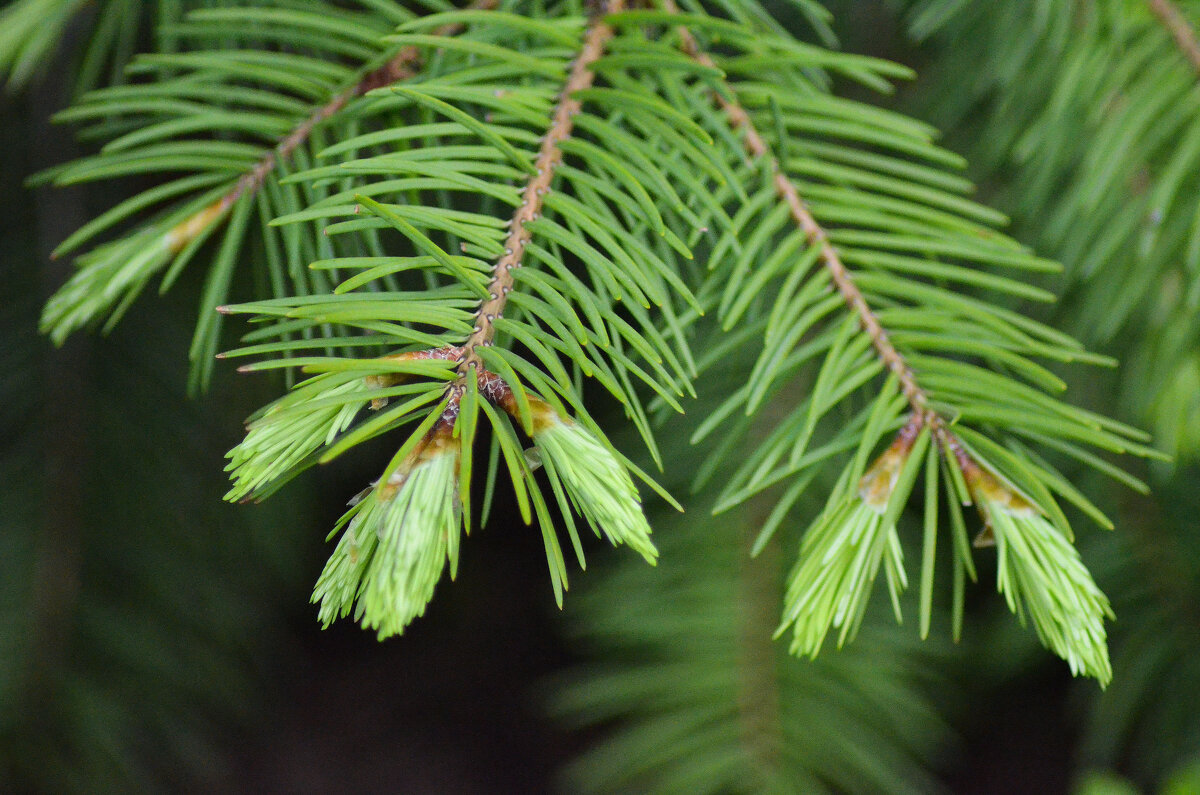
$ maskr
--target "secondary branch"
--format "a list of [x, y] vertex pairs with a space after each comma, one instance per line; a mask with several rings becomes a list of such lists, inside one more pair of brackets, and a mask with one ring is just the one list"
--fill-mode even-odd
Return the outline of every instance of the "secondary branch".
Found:
[[[785, 173], [746, 111], [733, 99], [734, 89], [729, 85], [728, 96], [714, 91], [714, 97], [728, 118], [731, 126], [742, 131], [746, 151], [752, 158], [771, 162], [775, 191], [789, 209], [791, 217], [804, 233], [809, 243], [819, 248], [821, 260], [846, 303], [857, 316], [879, 357], [895, 376], [913, 411], [946, 448], [954, 441], [941, 417], [929, 407], [929, 396], [918, 384], [914, 372], [893, 344], [844, 264], [825, 231], [809, 211], [795, 186]], [[692, 33], [682, 26], [677, 28], [683, 50], [692, 58], [704, 66], [716, 68], [714, 60], [701, 49]], [[663, 8], [676, 14], [678, 9], [673, 0], [664, 0]]]
[[603, 54], [606, 44], [613, 35], [613, 29], [603, 21], [603, 14], [618, 12], [624, 7], [624, 0], [608, 0], [603, 11], [589, 25], [580, 50], [565, 84], [538, 153], [533, 177], [524, 187], [521, 203], [512, 217], [503, 255], [496, 261], [488, 290], [489, 296], [481, 304], [476, 314], [473, 330], [464, 345], [459, 368], [460, 386], [472, 367], [484, 370], [477, 349], [492, 345], [495, 335], [495, 321], [502, 316], [513, 281], [513, 270], [520, 267], [531, 236], [525, 225], [541, 216], [545, 195], [549, 192], [555, 169], [563, 161], [560, 143], [572, 135], [575, 115], [581, 110], [581, 102], [572, 96], [575, 92], [589, 88], [596, 77], [591, 67]]
[[[316, 126], [340, 112], [351, 100], [368, 92], [411, 77], [421, 60], [420, 49], [415, 46], [404, 46], [384, 64], [366, 74], [355, 84], [316, 109], [258, 161], [254, 168], [241, 176], [230, 190], [213, 203], [183, 220], [167, 233], [167, 244], [173, 252], [179, 252], [189, 242], [224, 216], [237, 200], [246, 195], [256, 194], [279, 163], [287, 161], [295, 150], [307, 140]], [[457, 32], [463, 27], [458, 22], [436, 28], [435, 35], [448, 36]], [[468, 7], [483, 10], [494, 8], [499, 0], [476, 0]]]

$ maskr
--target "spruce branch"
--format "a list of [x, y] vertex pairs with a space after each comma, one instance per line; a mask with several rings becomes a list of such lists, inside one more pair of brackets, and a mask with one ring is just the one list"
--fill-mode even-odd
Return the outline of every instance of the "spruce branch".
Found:
[[1146, 0], [1152, 11], [1167, 29], [1186, 58], [1197, 72], [1200, 72], [1200, 41], [1186, 18], [1180, 11], [1176, 5], [1169, 0]]
[[[163, 241], [172, 254], [177, 254], [189, 243], [225, 218], [230, 208], [243, 196], [253, 196], [262, 188], [268, 176], [278, 171], [281, 165], [289, 161], [295, 150], [307, 141], [316, 127], [329, 120], [345, 108], [350, 101], [373, 90], [405, 80], [416, 74], [421, 66], [421, 51], [417, 46], [407, 45], [402, 47], [383, 64], [369, 71], [353, 85], [315, 109], [261, 158], [250, 170], [239, 178], [230, 190], [208, 206], [181, 221], [167, 233]], [[433, 36], [450, 36], [462, 29], [463, 23], [452, 21], [433, 30]], [[475, 10], [490, 10], [497, 5], [498, 0], [474, 0], [468, 8]]]
[[[714, 99], [726, 115], [732, 128], [741, 131], [746, 152], [751, 159], [768, 163], [772, 174], [772, 181], [779, 199], [784, 202], [793, 221], [803, 232], [809, 243], [819, 248], [819, 256], [841, 296], [857, 317], [861, 328], [868, 336], [881, 361], [896, 377], [902, 392], [908, 401], [915, 417], [928, 426], [943, 446], [950, 443], [951, 437], [943, 418], [929, 407], [929, 396], [919, 385], [913, 370], [894, 346], [831, 242], [827, 233], [811, 214], [793, 182], [784, 171], [779, 162], [745, 110], [737, 101], [734, 87], [726, 83], [725, 91], [713, 92]], [[716, 64], [686, 27], [680, 25], [676, 31], [685, 52], [703, 66], [716, 69]], [[680, 12], [674, 0], [663, 0], [663, 9], [674, 14]]]
[[[407, 557], [438, 546], [429, 522], [469, 529], [473, 444], [480, 417], [492, 428], [487, 489], [507, 469], [523, 521], [540, 524], [557, 597], [567, 581], [550, 505], [533, 472], [540, 460], [580, 563], [584, 556], [571, 514], [580, 514], [596, 533], [655, 562], [657, 555], [631, 473], [656, 486], [610, 444], [583, 404], [582, 379], [593, 378], [618, 399], [661, 466], [637, 382], [679, 411], [698, 371], [687, 342], [715, 294], [723, 331], [758, 312], [728, 350], [762, 333], [764, 347], [747, 382], [714, 416], [745, 405], [748, 421], [800, 370], [816, 372], [812, 387], [727, 484], [716, 505], [726, 509], [812, 464], [855, 451], [805, 542], [802, 562], [790, 579], [784, 625], [795, 625], [793, 649], [814, 655], [832, 627], [845, 640], [856, 633], [878, 570], [885, 567], [894, 605], [906, 584], [897, 521], [924, 464], [927, 496], [936, 499], [940, 461], [961, 455], [1070, 536], [1052, 491], [1099, 515], [1086, 499], [1041, 462], [975, 437], [967, 423], [1126, 450], [1137, 432], [1059, 404], [1028, 385], [1056, 391], [1062, 382], [1030, 357], [1095, 362], [1076, 342], [1019, 315], [957, 292], [976, 287], [1043, 301], [1053, 297], [1015, 279], [958, 263], [1042, 271], [1047, 264], [988, 229], [998, 215], [963, 198], [961, 183], [915, 161], [955, 164], [920, 123], [828, 94], [824, 70], [879, 88], [904, 68], [799, 43], [753, 9], [733, 4], [728, 20], [665, 9], [628, 12], [615, 0], [586, 18], [567, 6], [541, 19], [475, 8], [423, 16], [371, 6], [360, 20], [375, 33], [321, 25], [313, 8], [294, 17], [290, 34], [237, 37], [239, 24], [276, 20], [269, 10], [217, 9], [190, 17], [199, 37], [230, 34], [243, 45], [225, 65], [210, 52], [158, 54], [149, 63], [162, 74], [217, 75], [202, 87], [225, 98], [258, 85], [249, 105], [230, 112], [210, 103], [196, 120], [176, 108], [143, 131], [131, 117], [104, 154], [61, 171], [69, 181], [169, 167], [203, 172], [120, 206], [69, 240], [72, 246], [136, 211], [190, 191], [140, 237], [121, 240], [52, 306], [75, 322], [115, 298], [127, 302], [156, 270], [174, 261], [166, 283], [225, 218], [231, 219], [201, 306], [217, 306], [226, 293], [256, 204], [276, 293], [287, 293], [283, 265], [296, 282], [295, 294], [225, 308], [259, 320], [235, 355], [274, 356], [242, 369], [300, 368], [311, 377], [251, 420], [245, 441], [231, 452], [232, 500], [265, 496], [305, 468], [407, 425], [414, 426], [376, 482], [345, 514], [324, 619], [371, 602], [369, 624], [389, 635], [401, 631], [423, 605], [441, 569], [421, 568], [422, 596], [397, 590]], [[872, 389], [886, 375], [873, 401], [828, 438], [823, 416]], [[344, 66], [345, 36], [392, 54], [376, 68]], [[262, 40], [289, 44], [308, 24], [326, 32], [314, 54], [263, 49]], [[710, 223], [720, 229], [705, 273], [682, 263]], [[393, 562], [360, 566], [358, 538], [389, 539]], [[190, 99], [185, 87], [132, 86], [135, 104]], [[437, 484], [419, 457], [433, 439], [454, 440], [456, 455], [437, 458]], [[102, 95], [80, 118], [126, 112], [125, 95]], [[732, 55], [708, 55], [688, 28], [719, 34]], [[811, 476], [792, 485], [768, 524], [777, 527]], [[744, 80], [773, 59], [782, 65], [777, 79]], [[231, 129], [275, 144], [209, 140]], [[676, 42], [654, 42], [647, 34], [664, 26], [680, 25]], [[983, 359], [980, 377], [946, 351]], [[958, 569], [972, 572], [968, 545], [956, 545]], [[403, 256], [388, 256], [383, 235], [399, 235]], [[930, 577], [922, 575], [923, 624], [930, 612]], [[300, 235], [296, 225], [328, 222], [321, 236]], [[873, 450], [898, 428], [897, 441], [869, 465]], [[412, 505], [426, 521], [425, 529], [405, 527]], [[955, 497], [971, 499], [956, 464]], [[203, 131], [204, 140], [173, 141], [181, 132]], [[421, 62], [421, 80], [395, 86]], [[770, 312], [763, 288], [780, 280]], [[206, 345], [215, 340], [211, 320], [201, 320]]]
[[[350, 615], [383, 637], [400, 633], [425, 610], [446, 568], [454, 577], [461, 537], [486, 520], [498, 482], [510, 477], [520, 518], [541, 530], [557, 602], [567, 586], [560, 527], [584, 565], [577, 523], [630, 550], [589, 603], [585, 632], [617, 656], [587, 675], [567, 701], [601, 733], [626, 722], [579, 770], [601, 790], [926, 789], [939, 728], [924, 694], [929, 652], [893, 631], [879, 633], [867, 602], [883, 570], [897, 621], [914, 551], [919, 554], [920, 639], [934, 621], [935, 560], [953, 564], [953, 637], [960, 635], [964, 581], [976, 578], [963, 506], [974, 506], [984, 523], [974, 545], [994, 547], [998, 589], [1012, 611], [1078, 674], [1111, 680], [1106, 622], [1114, 613], [1075, 548], [1062, 500], [1111, 529], [1111, 522], [1057, 466], [1056, 453], [1144, 491], [1148, 487], [1093, 452], [1151, 455], [1140, 432], [1055, 398], [1066, 385], [1044, 362], [1103, 362], [1078, 343], [987, 296], [1053, 300], [1009, 270], [1046, 273], [1056, 266], [995, 231], [1004, 217], [969, 200], [958, 157], [933, 145], [935, 131], [915, 120], [836, 95], [842, 80], [882, 89], [905, 68], [796, 40], [754, 0], [579, 0], [545, 4], [483, 0], [463, 11], [442, 0], [290, 0], [198, 9], [161, 31], [158, 51], [133, 63], [133, 83], [97, 91], [68, 112], [104, 150], [49, 174], [64, 184], [128, 177], [164, 179], [85, 225], [62, 245], [63, 254], [128, 223], [135, 229], [80, 256], [81, 273], [47, 307], [45, 327], [56, 340], [105, 313], [114, 323], [153, 276], [166, 289], [209, 238], [220, 245], [204, 291], [193, 361], [211, 363], [217, 313], [252, 250], [275, 297], [220, 309], [255, 316], [235, 356], [267, 357], [241, 369], [302, 374], [285, 395], [249, 418], [245, 440], [229, 453], [230, 500], [261, 499], [302, 471], [386, 434], [400, 436], [393, 458], [333, 527], [331, 556], [312, 593], [322, 624]], [[1125, 377], [1197, 431], [1200, 367], [1194, 347], [1200, 249], [1193, 104], [1200, 49], [1179, 2], [1147, 0], [1151, 13], [1109, 0], [1082, 14], [1074, 1], [1044, 4], [1065, 57], [1024, 35], [1030, 19], [1017, 6], [935, 1], [944, 13], [1008, 14], [1016, 57], [971, 85], [1052, 83], [1057, 101], [1010, 101], [1018, 155], [1038, 165], [1029, 207], [1062, 256], [1117, 300], [1081, 300], [1101, 341], [1129, 327], [1187, 356], [1135, 356], [1177, 376], [1169, 393], [1148, 379]], [[692, 460], [691, 440], [728, 430], [696, 480], [721, 483], [682, 520], [648, 523], [635, 478], [657, 487], [617, 450], [587, 411], [584, 383], [608, 390], [662, 467], [644, 397], [680, 412], [694, 385], [720, 394], [711, 413], [696, 409], [667, 441], [668, 463]], [[19, 79], [74, 0], [15, 0], [0, 15], [0, 67]], [[1175, 661], [1161, 644], [1196, 645], [1162, 630], [1175, 616], [1132, 621], [1118, 597], [1123, 623], [1156, 636], [1139, 678], [1152, 682]], [[775, 532], [801, 552], [782, 589], [775, 577]], [[924, 543], [906, 544], [921, 512], [908, 511], [917, 482], [923, 484]], [[1131, 308], [1145, 298], [1178, 310], [1143, 324]], [[859, 646], [812, 662], [830, 634], [846, 642], [862, 629]], [[769, 613], [782, 595], [784, 644], [770, 643]], [[1071, 76], [1019, 67], [1032, 61], [1070, 64]], [[471, 521], [473, 485], [485, 488], [481, 520]], [[1102, 269], [1107, 259], [1137, 263], [1118, 278]], [[101, 13], [140, 3], [100, 0]], [[978, 99], [959, 83], [953, 101]]]
[[[489, 495], [501, 463], [510, 474], [523, 520], [541, 524], [556, 597], [560, 604], [567, 577], [550, 512], [533, 473], [541, 463], [581, 566], [584, 554], [571, 514], [577, 512], [599, 537], [628, 546], [653, 565], [658, 557], [631, 472], [654, 484], [611, 446], [585, 411], [575, 378], [593, 375], [628, 405], [636, 405], [627, 372], [656, 384], [622, 349], [627, 342], [658, 376], [670, 378], [662, 362], [682, 367], [665, 349], [666, 341], [645, 309], [671, 301], [664, 282], [686, 294], [687, 288], [660, 256], [641, 244], [644, 221], [615, 213], [646, 188], [591, 136], [649, 150], [662, 145], [657, 135], [639, 141], [607, 119], [622, 116], [606, 107], [616, 99], [634, 102], [703, 137], [695, 122], [620, 74], [605, 74], [612, 87], [595, 88], [598, 64], [615, 34], [603, 15], [624, 5], [618, 0], [575, 28], [573, 18], [552, 25], [510, 15], [449, 12], [441, 16], [480, 23], [463, 36], [445, 40], [412, 31], [434, 23], [422, 18], [403, 25], [391, 39], [462, 55], [462, 63], [439, 64], [452, 75], [478, 55], [534, 84], [499, 90], [485, 70], [481, 82], [441, 83], [436, 69], [414, 87], [380, 87], [370, 92], [378, 112], [434, 114], [448, 120], [365, 134], [361, 141], [401, 141], [397, 151], [307, 170], [295, 179], [341, 178], [346, 173], [395, 175], [414, 169], [423, 190], [434, 175], [443, 186], [487, 197], [481, 212], [462, 211], [440, 196], [426, 204], [409, 192], [395, 205], [379, 201], [400, 179], [347, 188], [281, 222], [353, 214], [354, 219], [326, 228], [392, 228], [406, 238], [419, 256], [331, 259], [326, 267], [361, 270], [327, 296], [298, 296], [226, 308], [276, 320], [289, 336], [300, 330], [295, 321], [356, 325], [403, 350], [373, 358], [342, 357], [279, 359], [274, 366], [303, 366], [317, 374], [252, 421], [246, 440], [230, 454], [235, 486], [229, 497], [262, 496], [314, 461], [326, 461], [364, 440], [417, 420], [418, 424], [377, 481], [360, 495], [333, 531], [343, 535], [315, 595], [325, 622], [353, 611], [383, 636], [399, 633], [419, 612], [394, 586], [397, 563], [364, 564], [365, 538], [435, 537], [417, 528], [406, 530], [394, 504], [446, 505], [446, 494], [456, 494], [457, 521], [469, 532], [474, 430], [481, 414], [492, 429], [493, 450], [487, 472]], [[437, 490], [413, 462], [434, 434], [453, 437], [457, 450], [448, 484]], [[513, 27], [556, 44], [553, 60], [491, 44], [493, 30]], [[426, 290], [357, 292], [372, 281], [417, 268], [426, 271]], [[619, 191], [562, 160], [568, 155], [625, 177]], [[561, 251], [577, 255], [596, 284], [590, 288], [560, 262]], [[236, 354], [290, 352], [289, 341], [249, 346]], [[653, 227], [676, 250], [688, 251], [662, 218]], [[410, 130], [437, 130], [425, 145], [405, 146]], [[481, 138], [481, 145], [441, 145], [444, 135]], [[517, 275], [530, 256], [546, 267], [546, 274]], [[464, 256], [450, 256], [441, 235], [457, 238]], [[351, 428], [351, 419], [367, 404], [377, 415]], [[670, 185], [652, 163], [641, 177]], [[524, 451], [514, 429], [523, 427], [534, 447]], [[630, 323], [611, 305], [628, 300]], [[571, 303], [597, 322], [583, 327]], [[538, 364], [527, 361], [511, 342], [530, 350]], [[560, 45], [570, 42], [573, 55], [568, 68]], [[560, 175], [567, 190], [549, 195]], [[680, 139], [673, 127], [660, 123], [659, 130]], [[386, 617], [388, 599], [395, 601], [396, 616]], [[506, 221], [492, 210], [512, 206]], [[419, 332], [412, 326], [432, 326], [438, 334]], [[337, 146], [352, 150], [359, 139], [353, 138]], [[472, 105], [492, 108], [482, 119]], [[565, 354], [575, 379], [558, 359]], [[523, 151], [537, 141], [535, 157]], [[495, 257], [485, 271], [483, 254]], [[573, 139], [577, 125], [587, 136]]]
[[598, 535], [602, 531], [614, 545], [626, 543], [653, 565], [657, 555], [639, 497], [626, 468], [592, 433], [535, 396], [525, 396], [524, 407], [511, 387], [499, 376], [486, 369], [479, 349], [492, 346], [514, 283], [514, 271], [521, 267], [533, 235], [527, 225], [540, 218], [558, 166], [563, 162], [562, 144], [573, 135], [574, 119], [583, 106], [576, 94], [591, 88], [595, 79], [594, 63], [602, 57], [614, 31], [603, 19], [605, 14], [620, 12], [625, 0], [608, 0], [601, 12], [592, 17], [541, 142], [531, 178], [521, 192], [521, 200], [510, 221], [503, 254], [496, 260], [487, 296], [476, 311], [472, 334], [456, 349], [459, 379], [449, 387], [448, 402], [442, 421], [456, 422], [467, 378], [476, 381], [483, 396], [526, 426], [557, 489], [561, 486]]
[[[998, 188], [996, 201], [1026, 234], [1037, 234], [1036, 248], [1063, 262], [1067, 278], [1060, 327], [1078, 334], [1086, 344], [1102, 346], [1122, 359], [1124, 372], [1117, 386], [1121, 407], [1153, 429], [1163, 448], [1181, 462], [1200, 453], [1195, 344], [1200, 294], [1200, 222], [1195, 199], [1200, 193], [1200, 118], [1192, 111], [1197, 87], [1196, 33], [1189, 5], [1177, 2], [1126, 3], [1108, 0], [1087, 6], [1051, 2], [1035, 20], [1014, 7], [992, 4], [914, 3], [913, 32], [943, 45], [927, 73], [934, 85], [971, 70], [983, 76], [970, 91], [940, 93], [925, 112], [951, 127], [965, 123], [988, 131], [968, 154], [971, 160]], [[1103, 80], [1079, 80], [1084, 72], [1105, 75]]]
[[[460, 396], [465, 380], [473, 368], [484, 369], [478, 349], [492, 344], [496, 334], [496, 321], [502, 317], [514, 280], [513, 271], [522, 265], [532, 234], [527, 226], [542, 215], [545, 195], [550, 191], [556, 169], [563, 160], [562, 142], [571, 136], [574, 126], [574, 118], [583, 105], [575, 93], [591, 87], [596, 76], [591, 66], [604, 54], [605, 45], [613, 37], [613, 29], [603, 21], [602, 15], [596, 15], [591, 21], [541, 143], [534, 166], [534, 173], [523, 189], [520, 202], [509, 223], [509, 232], [504, 244], [504, 253], [495, 263], [487, 297], [478, 307], [472, 332], [464, 344], [459, 368], [460, 380], [455, 388]], [[625, 0], [607, 0], [604, 13], [613, 13], [621, 10]]]
[[[927, 387], [919, 386], [913, 366], [895, 346], [880, 313], [872, 310], [833, 238], [851, 241], [847, 251], [867, 268], [898, 267], [904, 274], [953, 275], [955, 281], [1043, 298], [1014, 284], [938, 263], [932, 248], [925, 261], [895, 255], [894, 248], [921, 251], [909, 241], [891, 241], [889, 234], [826, 230], [809, 209], [787, 168], [809, 174], [812, 164], [779, 161], [738, 98], [737, 87], [728, 81], [711, 93], [733, 131], [740, 132], [750, 171], [769, 172], [777, 206], [762, 192], [752, 199], [767, 235], [779, 225], [784, 209], [808, 246], [789, 283], [818, 261], [864, 335], [856, 339], [846, 321], [799, 349], [809, 358], [827, 348], [805, 410], [786, 423], [766, 452], [756, 454], [743, 469], [751, 483], [736, 490], [726, 503], [734, 504], [778, 479], [767, 474], [791, 444], [791, 464], [778, 470], [784, 474], [800, 470], [817, 418], [853, 390], [884, 370], [910, 409], [909, 420], [889, 449], [864, 471], [865, 455], [875, 446], [895, 408], [885, 389], [857, 419], [847, 441], [859, 450], [804, 538], [799, 561], [790, 578], [783, 619], [777, 634], [793, 629], [792, 652], [816, 656], [831, 628], [840, 628], [838, 646], [854, 636], [878, 571], [884, 563], [896, 618], [900, 620], [899, 593], [907, 584], [896, 525], [922, 466], [926, 469], [926, 499], [936, 501], [939, 459], [957, 474], [952, 499], [975, 504], [986, 524], [978, 542], [992, 542], [991, 531], [1003, 520], [1009, 533], [999, 557], [1001, 575], [1021, 571], [1020, 584], [1006, 576], [1002, 585], [1011, 606], [1021, 589], [1041, 639], [1070, 663], [1073, 672], [1096, 677], [1104, 687], [1111, 676], [1103, 637], [1107, 604], [1070, 544], [1071, 531], [1048, 488], [1052, 488], [1094, 515], [1099, 513], [1058, 475], [1040, 467], [1033, 457], [1012, 454], [964, 425], [955, 433]], [[957, 422], [965, 420], [1001, 421], [1020, 434], [1039, 420], [1013, 413], [1003, 397], [991, 406], [979, 392], [969, 398], [975, 410], [945, 399], [947, 380], [937, 378], [938, 359], [923, 354], [918, 357]], [[944, 349], [945, 343], [927, 331], [944, 327], [945, 319], [923, 314], [918, 282], [897, 283], [888, 289], [918, 305], [905, 314], [889, 307], [887, 316], [901, 319], [900, 334], [911, 346]], [[795, 305], [812, 308], [798, 319], [777, 352], [784, 353], [832, 307], [816, 303], [823, 281], [812, 277], [807, 298]], [[922, 634], [928, 624], [936, 516], [927, 510], [922, 586]], [[981, 343], [957, 338], [956, 347], [994, 361], [1008, 359], [1007, 343], [998, 339]], [[706, 68], [718, 67], [683, 23], [676, 30], [681, 49]], [[956, 571], [973, 569], [968, 548], [956, 544]], [[787, 140], [777, 94], [770, 94], [781, 144]], [[780, 503], [784, 511], [812, 478], [801, 478]], [[747, 303], [734, 301], [727, 286], [723, 306], [742, 313]], [[749, 415], [759, 400], [741, 391], [728, 404], [747, 401]], [[1058, 427], [1055, 432], [1068, 438], [1090, 436], [1088, 431]], [[855, 242], [879, 245], [888, 253], [854, 250]], [[924, 455], [930, 437], [936, 440], [940, 455]], [[759, 359], [778, 374], [795, 366], [771, 366], [766, 353]], [[663, 1], [668, 16], [680, 13], [672, 0]], [[930, 205], [956, 206], [926, 193]], [[985, 479], [993, 488], [984, 497], [977, 485]], [[969, 449], [956, 433], [969, 433], [973, 444]], [[956, 575], [956, 604], [961, 601], [961, 577]], [[1044, 354], [1054, 348], [1035, 344], [1029, 348]], [[1028, 375], [1049, 385], [1050, 380], [1028, 369]], [[966, 204], [957, 203], [956, 209], [979, 215]], [[874, 178], [885, 193], [896, 189]], [[1086, 358], [1070, 350], [1066, 359]], [[1027, 508], [1010, 515], [1008, 506]], [[871, 349], [879, 363], [865, 359]], [[736, 267], [729, 277], [743, 278]]]

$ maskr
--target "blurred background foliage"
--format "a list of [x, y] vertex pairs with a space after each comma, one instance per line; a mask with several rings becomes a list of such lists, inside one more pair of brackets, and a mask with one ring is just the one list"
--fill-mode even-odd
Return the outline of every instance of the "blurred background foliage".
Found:
[[[461, 570], [406, 636], [381, 644], [349, 624], [320, 633], [307, 594], [325, 553], [323, 538], [343, 499], [376, 473], [389, 451], [332, 465], [261, 506], [224, 505], [223, 453], [240, 438], [242, 419], [280, 386], [220, 366], [208, 395], [187, 399], [187, 347], [196, 285], [146, 299], [107, 337], [76, 337], [57, 350], [35, 332], [41, 304], [68, 272], [47, 255], [74, 227], [112, 202], [111, 187], [26, 191], [27, 176], [88, 150], [47, 120], [81, 87], [106, 82], [184, 3], [17, 1], [0, 8], [0, 63], [11, 77], [0, 100], [0, 339], [0, 419], [0, 791], [535, 792], [549, 789], [636, 792], [879, 791], [1187, 793], [1200, 791], [1200, 723], [1193, 696], [1200, 688], [1200, 320], [1200, 75], [1145, 3], [1128, 0], [830, 2], [842, 46], [911, 64], [921, 77], [888, 102], [945, 130], [947, 146], [967, 156], [982, 200], [1012, 216], [1012, 234], [1067, 267], [1044, 285], [1064, 296], [1046, 319], [1124, 364], [1078, 384], [1088, 406], [1152, 428], [1174, 464], [1145, 466], [1149, 497], [1081, 483], [1119, 524], [1116, 533], [1081, 533], [1080, 548], [1119, 616], [1111, 630], [1115, 682], [1105, 691], [1077, 681], [1006, 614], [987, 577], [971, 594], [963, 640], [916, 642], [915, 628], [871, 615], [856, 645], [809, 663], [771, 642], [784, 569], [800, 528], [781, 530], [783, 555], [745, 555], [763, 517], [754, 505], [711, 519], [701, 495], [687, 515], [655, 517], [663, 560], [657, 570], [595, 544], [596, 566], [575, 580], [561, 615], [546, 584], [536, 532], [505, 520], [504, 503], [464, 550]], [[703, 400], [721, 400], [721, 385], [739, 377], [734, 365], [708, 380]], [[703, 455], [679, 441], [664, 457], [685, 465]], [[1184, 2], [1184, 17], [1200, 26], [1200, 5]], [[947, 639], [949, 618], [939, 613], [933, 636]]]

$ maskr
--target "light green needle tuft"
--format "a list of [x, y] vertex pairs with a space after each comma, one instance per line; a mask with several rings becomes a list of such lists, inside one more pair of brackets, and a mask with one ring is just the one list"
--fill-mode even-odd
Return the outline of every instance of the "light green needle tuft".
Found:
[[377, 630], [380, 639], [401, 634], [407, 625], [423, 614], [449, 559], [452, 575], [456, 569], [461, 515], [457, 492], [458, 450], [447, 444], [422, 453], [408, 471], [400, 470], [386, 483], [377, 485], [342, 518], [347, 527], [314, 589], [313, 601], [320, 604], [319, 619], [325, 625], [352, 612], [364, 628]]
[[651, 529], [645, 517], [638, 493], [625, 466], [585, 428], [569, 419], [555, 418], [546, 421], [534, 434], [534, 441], [541, 458], [551, 476], [559, 478], [574, 505], [599, 535], [601, 531], [613, 545], [625, 544], [639, 553], [652, 565], [656, 562], [658, 552], [650, 538]]
[[1105, 688], [1112, 678], [1104, 619], [1115, 617], [1105, 594], [1099, 589], [1074, 546], [1041, 515], [1017, 512], [1000, 505], [986, 504], [998, 552], [997, 587], [1005, 596], [1010, 609], [1023, 620], [1027, 612], [1042, 642], [1066, 661], [1074, 674], [1093, 677]]

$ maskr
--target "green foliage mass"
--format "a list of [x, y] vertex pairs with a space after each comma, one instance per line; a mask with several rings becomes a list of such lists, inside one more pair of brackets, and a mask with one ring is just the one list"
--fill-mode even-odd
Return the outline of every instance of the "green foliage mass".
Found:
[[[613, 730], [568, 772], [573, 788], [669, 791], [927, 791], [947, 732], [930, 689], [952, 666], [944, 639], [968, 636], [968, 584], [994, 563], [999, 600], [1074, 672], [1114, 686], [1093, 711], [1100, 722], [1118, 694], [1148, 706], [1122, 737], [1167, 736], [1173, 745], [1136, 774], [1155, 779], [1197, 749], [1149, 688], [1161, 671], [1137, 653], [1140, 628], [1178, 620], [1165, 599], [1138, 599], [1138, 576], [1109, 559], [1150, 524], [1127, 507], [1183, 473], [1159, 447], [1190, 461], [1199, 442], [1197, 76], [1165, 24], [1132, 4], [1039, 0], [1032, 24], [1016, 5], [934, 0], [899, 6], [930, 63], [932, 101], [916, 107], [972, 143], [988, 195], [1016, 219], [1015, 238], [1000, 232], [1007, 215], [973, 199], [963, 157], [935, 143], [937, 128], [884, 104], [908, 67], [838, 49], [830, 13], [809, 0], [769, 9], [751, 0], [641, 4], [487, 0], [462, 9], [436, 0], [275, 3], [99, 3], [77, 79], [86, 91], [57, 118], [74, 126], [89, 153], [37, 175], [35, 186], [103, 185], [121, 198], [70, 234], [54, 251], [74, 268], [43, 308], [41, 330], [60, 345], [81, 328], [114, 328], [148, 286], [202, 281], [189, 354], [192, 392], [203, 392], [230, 359], [245, 373], [283, 372], [287, 391], [249, 417], [245, 439], [228, 453], [232, 501], [267, 499], [307, 469], [385, 442], [395, 454], [334, 525], [332, 555], [312, 594], [323, 624], [348, 615], [383, 637], [402, 633], [424, 610], [505, 489], [524, 525], [538, 524], [556, 603], [570, 605], [564, 536], [581, 568], [587, 563], [576, 515], [599, 537], [632, 550], [570, 609], [581, 641], [603, 662], [564, 681], [554, 709], [568, 719]], [[20, 0], [0, 11], [0, 71], [19, 90], [70, 23], [79, 3]], [[890, 627], [872, 597], [882, 568], [895, 620], [916, 614], [916, 629]], [[1108, 650], [1112, 606], [1146, 618]], [[1078, 533], [1100, 561], [1096, 580], [1074, 544], [1081, 517], [1113, 534]], [[1111, 767], [1120, 751], [1094, 730], [1088, 764]], [[1196, 640], [1181, 632], [1147, 660], [1181, 660]], [[130, 56], [138, 28], [112, 19], [143, 19], [149, 53]], [[1164, 587], [1195, 594], [1192, 569]]]

